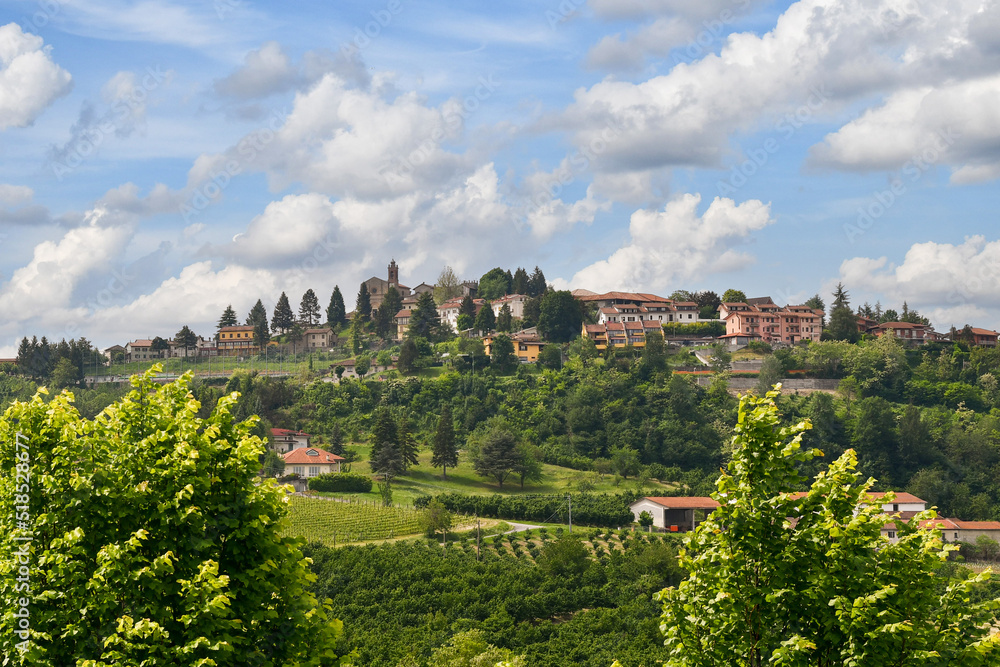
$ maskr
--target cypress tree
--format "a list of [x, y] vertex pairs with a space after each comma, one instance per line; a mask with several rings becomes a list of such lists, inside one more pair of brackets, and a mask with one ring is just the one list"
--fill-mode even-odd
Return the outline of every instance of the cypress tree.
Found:
[[327, 310], [327, 322], [330, 327], [342, 326], [347, 323], [345, 303], [341, 292], [338, 285], [335, 285]]
[[442, 467], [442, 477], [446, 479], [446, 467], [455, 467], [458, 462], [458, 454], [454, 429], [450, 406], [444, 403], [434, 438], [431, 463], [433, 467]]

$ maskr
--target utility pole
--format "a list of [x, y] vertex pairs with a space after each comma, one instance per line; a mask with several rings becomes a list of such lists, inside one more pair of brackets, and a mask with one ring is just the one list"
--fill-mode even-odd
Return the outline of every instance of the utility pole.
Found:
[[568, 506], [569, 531], [572, 534], [572, 514], [571, 499], [571, 495], [567, 494]]

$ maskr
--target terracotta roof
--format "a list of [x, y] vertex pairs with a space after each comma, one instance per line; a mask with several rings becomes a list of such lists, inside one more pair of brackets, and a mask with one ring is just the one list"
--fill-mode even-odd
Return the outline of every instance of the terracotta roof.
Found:
[[738, 337], [756, 337], [758, 338], [763, 337], [758, 333], [732, 333], [734, 334], [729, 334], [718, 336], [718, 338], [723, 339]]
[[885, 329], [889, 328], [894, 329], [904, 329], [911, 328], [909, 329], [917, 328], [921, 329], [928, 328], [927, 325], [911, 323], [907, 322], [894, 321], [892, 322], [885, 322], [879, 325], [875, 328], [881, 328]]
[[951, 519], [951, 521], [961, 529], [970, 530], [996, 530], [1000, 531], [1000, 522], [996, 521], [964, 521], [956, 519]]
[[698, 306], [697, 302], [673, 302], [673, 306], [677, 307], [678, 306], [693, 306], [697, 307]]
[[332, 332], [329, 328], [323, 327], [314, 327], [305, 329], [303, 333], [304, 335], [313, 334], [331, 334]]
[[410, 317], [412, 313], [413, 312], [409, 309], [402, 309], [394, 316], [397, 318], [401, 318]]
[[613, 291], [600, 294], [589, 294], [575, 297], [582, 301], [620, 300], [646, 302], [665, 302], [670, 303], [670, 300], [653, 294], [645, 293], [633, 293], [627, 292]]
[[990, 330], [978, 328], [971, 328], [971, 332], [975, 335], [987, 336], [996, 337], [1000, 336], [997, 331]]
[[271, 431], [272, 435], [278, 437], [282, 437], [291, 435], [298, 436], [311, 437], [310, 435], [302, 431], [298, 430], [285, 429], [277, 428], [272, 428]]
[[225, 326], [220, 328], [219, 331], [221, 332], [226, 331], [224, 332], [249, 331], [254, 331], [254, 325], [236, 325], [234, 326]]
[[313, 447], [301, 447], [282, 454], [286, 464], [314, 464], [333, 463], [346, 460], [344, 458], [321, 449]]
[[653, 502], [669, 509], [714, 509], [720, 507], [720, 503], [709, 497], [646, 497], [645, 499]]
[[[894, 492], [895, 498], [892, 502], [900, 504], [909, 503], [922, 503], [926, 504], [925, 500], [919, 498], [912, 494], [904, 492]], [[875, 500], [880, 500], [889, 492], [869, 492], [867, 495]]]
[[585, 326], [588, 333], [603, 333], [606, 331], [606, 327], [604, 325], [594, 324], [589, 324]]
[[142, 340], [137, 340], [127, 344], [133, 347], [148, 347], [152, 345], [152, 341], [148, 339], [140, 339]]

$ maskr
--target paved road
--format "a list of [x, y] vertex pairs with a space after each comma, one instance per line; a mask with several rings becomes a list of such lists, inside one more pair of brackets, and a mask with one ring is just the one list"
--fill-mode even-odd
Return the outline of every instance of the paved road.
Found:
[[508, 534], [527, 531], [529, 530], [541, 528], [543, 526], [537, 525], [525, 524], [509, 521], [505, 521], [510, 525], [515, 528], [505, 532], [504, 534]]

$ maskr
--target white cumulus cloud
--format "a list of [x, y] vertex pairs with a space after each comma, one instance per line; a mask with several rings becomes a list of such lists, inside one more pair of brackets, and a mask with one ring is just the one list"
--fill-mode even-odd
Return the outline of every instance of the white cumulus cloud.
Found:
[[32, 124], [53, 101], [69, 92], [71, 85], [71, 75], [51, 60], [50, 47], [45, 46], [41, 37], [23, 32], [17, 24], [11, 23], [0, 27], [0, 131], [9, 127], [24, 127]]

